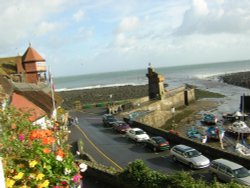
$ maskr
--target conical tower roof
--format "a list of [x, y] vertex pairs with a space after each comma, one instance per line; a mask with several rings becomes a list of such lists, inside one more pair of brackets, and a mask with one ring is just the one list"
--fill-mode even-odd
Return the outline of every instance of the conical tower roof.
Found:
[[45, 61], [45, 60], [35, 49], [30, 46], [28, 48], [22, 57], [22, 61], [25, 62]]

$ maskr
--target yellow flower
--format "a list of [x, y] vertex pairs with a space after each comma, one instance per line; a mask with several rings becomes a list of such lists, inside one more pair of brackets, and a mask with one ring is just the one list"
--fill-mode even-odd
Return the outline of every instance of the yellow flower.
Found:
[[24, 185], [19, 188], [30, 188], [26, 185]]
[[35, 174], [34, 173], [30, 173], [29, 177], [33, 179], [34, 177], [35, 179]]
[[50, 165], [46, 165], [46, 162], [43, 166], [44, 169], [50, 170], [51, 168], [51, 166]]
[[38, 184], [38, 188], [45, 188], [49, 186], [49, 180], [46, 180], [42, 183]]
[[24, 173], [23, 172], [19, 172], [18, 174], [13, 177], [13, 179], [18, 180], [22, 179], [24, 175]]
[[15, 181], [9, 178], [6, 179], [6, 184], [7, 188], [12, 188], [15, 183]]
[[39, 173], [36, 178], [36, 180], [42, 180], [45, 175], [41, 173]]
[[35, 160], [31, 161], [29, 163], [30, 168], [36, 167], [35, 166], [38, 162]]

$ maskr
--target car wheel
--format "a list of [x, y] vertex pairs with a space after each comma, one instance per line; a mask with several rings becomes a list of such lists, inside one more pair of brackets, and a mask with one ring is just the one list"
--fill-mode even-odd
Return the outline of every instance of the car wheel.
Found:
[[212, 173], [212, 178], [216, 180], [218, 179], [218, 177], [216, 173]]
[[194, 167], [193, 163], [190, 163], [189, 165], [191, 169], [194, 169]]
[[156, 152], [157, 150], [157, 148], [155, 147], [153, 147], [153, 151]]
[[172, 157], [174, 162], [177, 162], [177, 160], [175, 156]]

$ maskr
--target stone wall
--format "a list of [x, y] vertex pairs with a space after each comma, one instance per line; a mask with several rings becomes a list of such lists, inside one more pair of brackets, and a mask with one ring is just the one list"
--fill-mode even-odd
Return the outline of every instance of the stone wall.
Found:
[[[167, 93], [162, 100], [148, 101], [147, 103], [147, 98], [141, 98], [141, 100], [138, 99], [137, 101], [132, 104], [136, 107], [129, 113], [139, 111], [147, 111], [151, 112], [143, 115], [137, 118], [136, 121], [144, 123], [153, 127], [160, 127], [164, 125], [166, 121], [170, 119], [173, 115], [171, 112], [171, 108], [173, 107], [177, 108], [185, 106], [187, 102], [188, 104], [194, 101], [195, 101], [195, 90], [194, 88], [190, 88], [186, 86], [183, 86], [167, 91]], [[185, 101], [185, 92], [187, 92], [188, 97], [188, 101]]]

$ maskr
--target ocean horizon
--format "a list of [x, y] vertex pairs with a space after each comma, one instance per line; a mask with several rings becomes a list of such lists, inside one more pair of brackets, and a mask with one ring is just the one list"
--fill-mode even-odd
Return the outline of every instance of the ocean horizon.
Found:
[[[185, 83], [194, 84], [197, 80], [208, 79], [216, 79], [220, 75], [228, 74], [238, 72], [243, 72], [250, 71], [250, 60], [244, 60], [240, 61], [235, 61], [215, 63], [197, 64], [176, 66], [166, 67], [154, 67], [152, 66], [157, 73], [162, 75], [165, 77], [165, 81], [169, 86], [169, 88], [176, 87]], [[57, 92], [64, 91], [89, 89], [105, 87], [111, 87], [131, 85], [144, 85], [148, 83], [148, 80], [146, 76], [148, 67], [145, 67], [145, 69], [131, 70], [127, 70], [114, 72], [102, 73], [96, 73], [90, 74], [60, 77], [55, 77], [54, 80], [55, 88]]]

